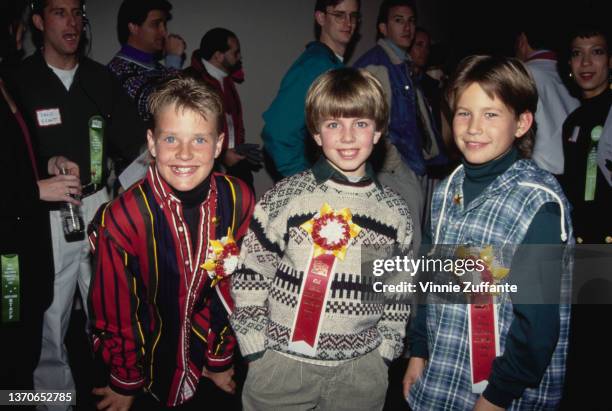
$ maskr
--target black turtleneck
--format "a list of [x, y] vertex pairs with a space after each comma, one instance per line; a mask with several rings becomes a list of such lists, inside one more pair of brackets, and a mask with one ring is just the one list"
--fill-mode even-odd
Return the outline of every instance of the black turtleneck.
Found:
[[189, 230], [192, 247], [195, 249], [197, 245], [197, 235], [193, 235], [198, 232], [198, 225], [200, 217], [199, 209], [200, 205], [204, 202], [208, 195], [210, 187], [210, 176], [209, 176], [192, 190], [186, 191], [180, 191], [173, 188], [173, 192], [181, 202], [183, 207], [183, 214]]

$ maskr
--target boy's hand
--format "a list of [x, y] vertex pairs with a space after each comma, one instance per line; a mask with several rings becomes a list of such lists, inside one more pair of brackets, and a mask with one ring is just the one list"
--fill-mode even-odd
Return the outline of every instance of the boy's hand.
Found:
[[235, 381], [233, 379], [234, 371], [233, 367], [225, 371], [217, 373], [209, 371], [204, 367], [202, 375], [210, 379], [222, 390], [228, 393], [233, 394], [235, 393], [236, 385]]
[[403, 386], [403, 392], [404, 398], [407, 398], [411, 387], [421, 376], [425, 368], [427, 361], [423, 358], [415, 357], [411, 357], [409, 361], [408, 366], [406, 371], [402, 382]]
[[126, 396], [115, 392], [108, 386], [101, 388], [94, 388], [91, 393], [101, 397], [101, 400], [97, 403], [96, 407], [98, 410], [115, 411], [128, 411], [132, 405], [134, 398], [133, 396]]
[[475, 405], [473, 409], [475, 411], [503, 411], [504, 409], [505, 408], [499, 407], [490, 402], [484, 397], [481, 395]]

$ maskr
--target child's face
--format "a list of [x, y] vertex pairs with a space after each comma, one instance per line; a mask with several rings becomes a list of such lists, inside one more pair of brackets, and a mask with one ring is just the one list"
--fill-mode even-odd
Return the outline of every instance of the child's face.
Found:
[[514, 143], [515, 139], [522, 137], [529, 129], [533, 121], [532, 113], [526, 112], [517, 117], [501, 100], [496, 97], [492, 99], [488, 96], [478, 83], [473, 83], [459, 96], [453, 119], [453, 131], [456, 144], [467, 161], [473, 164], [483, 164], [501, 156], [509, 150]]
[[159, 173], [166, 182], [175, 189], [181, 191], [187, 191], [194, 188], [208, 177], [213, 167], [215, 159], [221, 152], [224, 134], [218, 135], [216, 120], [211, 114], [206, 120], [198, 113], [188, 109], [176, 111], [174, 105], [165, 108], [156, 118], [155, 131], [147, 131], [148, 147], [151, 154], [156, 160], [156, 167]]
[[381, 132], [376, 131], [375, 120], [364, 118], [343, 118], [325, 119], [320, 125], [320, 133], [313, 136], [317, 144], [322, 147], [323, 153], [332, 166], [347, 176], [361, 176], [365, 175], [365, 165], [375, 145], [381, 137]]
[[608, 88], [608, 73], [609, 59], [605, 37], [599, 35], [587, 38], [577, 37], [572, 42], [570, 64], [572, 73], [576, 82], [581, 89], [584, 97], [590, 98], [600, 94]]

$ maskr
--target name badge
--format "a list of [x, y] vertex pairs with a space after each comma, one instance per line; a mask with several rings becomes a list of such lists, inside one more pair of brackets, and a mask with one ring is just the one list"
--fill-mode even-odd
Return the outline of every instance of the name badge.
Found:
[[17, 254], [0, 255], [1, 279], [1, 286], [2, 300], [0, 304], [2, 307], [2, 312], [1, 323], [19, 322], [20, 318], [20, 282], [19, 259]]
[[37, 122], [39, 127], [47, 127], [57, 125], [61, 125], [62, 121], [60, 112], [59, 108], [53, 108], [51, 109], [44, 109], [36, 111]]

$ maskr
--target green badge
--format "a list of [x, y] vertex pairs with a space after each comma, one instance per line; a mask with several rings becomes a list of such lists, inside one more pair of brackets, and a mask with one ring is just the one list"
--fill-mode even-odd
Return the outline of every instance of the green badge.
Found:
[[20, 285], [18, 254], [10, 254], [8, 255], [1, 255], [0, 260], [2, 276], [2, 323], [18, 322], [20, 318]]
[[597, 176], [597, 151], [598, 143], [603, 131], [603, 127], [599, 125], [591, 129], [591, 147], [588, 154], [587, 159], [585, 188], [584, 201], [593, 201], [595, 196]]
[[91, 182], [95, 184], [101, 184], [102, 180], [103, 160], [103, 141], [105, 125], [104, 119], [100, 115], [96, 115], [90, 118], [89, 123], [90, 156]]
[[603, 132], [603, 128], [601, 125], [597, 125], [599, 126], [594, 127], [591, 132], [591, 140], [596, 143], [598, 142]]

